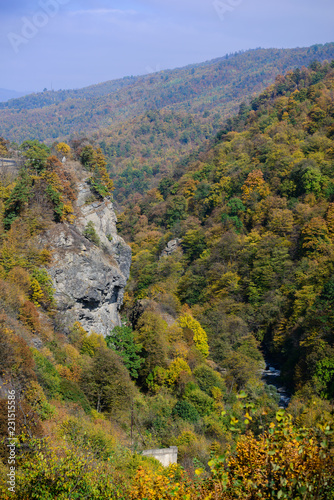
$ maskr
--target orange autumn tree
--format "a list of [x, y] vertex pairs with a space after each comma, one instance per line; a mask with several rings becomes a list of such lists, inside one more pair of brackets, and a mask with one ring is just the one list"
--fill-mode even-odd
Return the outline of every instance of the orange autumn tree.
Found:
[[242, 188], [242, 198], [244, 202], [251, 202], [258, 201], [258, 199], [267, 197], [270, 192], [269, 187], [265, 181], [263, 177], [263, 173], [260, 169], [256, 169], [249, 173], [247, 178]]

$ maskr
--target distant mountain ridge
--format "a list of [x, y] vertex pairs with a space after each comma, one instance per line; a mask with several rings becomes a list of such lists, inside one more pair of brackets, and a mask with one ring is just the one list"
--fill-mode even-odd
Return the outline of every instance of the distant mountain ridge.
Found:
[[27, 93], [15, 96], [6, 102], [0, 103], [0, 109], [32, 109], [41, 108], [68, 100], [69, 99], [81, 99], [96, 98], [104, 96], [114, 92], [134, 83], [139, 77], [131, 76], [92, 85], [79, 89], [57, 90], [59, 91], [47, 90], [37, 93], [30, 93], [29, 98], [26, 100]]
[[22, 97], [32, 93], [31, 91], [25, 91], [23, 92], [1, 88], [0, 89], [0, 103], [5, 102], [9, 100], [15, 100]]
[[53, 140], [76, 134], [93, 132], [139, 116], [150, 110], [159, 110], [163, 109], [185, 112], [193, 116], [213, 109], [225, 116], [236, 110], [241, 101], [271, 84], [277, 75], [310, 63], [314, 60], [321, 61], [334, 58], [334, 42], [305, 48], [285, 49], [256, 49], [182, 68], [163, 71], [153, 74], [110, 81], [77, 90], [61, 91], [49, 91], [24, 97], [0, 104], [0, 136], [19, 142], [25, 139]]

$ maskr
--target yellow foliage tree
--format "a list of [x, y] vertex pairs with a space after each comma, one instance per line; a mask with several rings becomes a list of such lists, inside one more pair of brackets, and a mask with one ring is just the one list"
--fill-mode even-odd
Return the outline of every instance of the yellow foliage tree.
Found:
[[304, 227], [302, 231], [303, 241], [302, 248], [308, 251], [324, 252], [327, 248], [330, 241], [328, 234], [328, 228], [325, 220], [321, 217], [313, 217]]
[[33, 303], [37, 306], [39, 306], [44, 297], [44, 294], [37, 280], [35, 279], [36, 278], [32, 279], [30, 287], [30, 296]]
[[[188, 330], [192, 335], [192, 339], [195, 345], [196, 349], [200, 352], [206, 357], [207, 357], [209, 353], [209, 349], [207, 335], [205, 331], [201, 326], [200, 323], [189, 314], [185, 314], [179, 318], [178, 322], [181, 327], [186, 331]], [[185, 335], [186, 339], [187, 337], [186, 333]]]
[[57, 152], [58, 152], [64, 155], [65, 156], [69, 156], [71, 152], [71, 149], [69, 145], [64, 142], [61, 142], [57, 144], [56, 147]]
[[135, 478], [134, 485], [131, 492], [130, 499], [135, 500], [191, 500], [195, 494], [194, 487], [189, 484], [183, 471], [176, 465], [172, 465], [165, 469], [161, 468], [157, 471], [151, 472], [147, 472], [142, 468], [139, 469]]
[[20, 288], [24, 293], [28, 294], [29, 291], [31, 286], [31, 279], [28, 272], [26, 270], [19, 266], [14, 266], [9, 272], [7, 276], [7, 279], [13, 283], [20, 287]]
[[333, 484], [333, 456], [330, 451], [329, 440], [332, 431], [327, 423], [318, 425], [318, 429], [297, 428], [293, 426], [291, 416], [285, 414], [284, 410], [279, 410], [276, 415], [277, 423], [271, 422], [269, 430], [257, 438], [250, 432], [240, 437], [234, 454], [226, 459], [214, 459], [209, 462], [212, 474], [209, 479], [202, 482], [200, 499], [212, 499], [231, 500], [238, 497], [247, 500], [259, 498], [305, 499], [309, 500], [317, 498], [322, 499], [332, 498]]
[[168, 369], [167, 378], [168, 383], [169, 385], [173, 385], [178, 379], [181, 373], [181, 372], [185, 372], [191, 375], [191, 370], [187, 362], [183, 359], [179, 357], [178, 357], [171, 363]]
[[242, 196], [243, 201], [248, 202], [252, 200], [256, 200], [259, 198], [263, 198], [267, 197], [270, 193], [269, 188], [264, 179], [262, 171], [259, 169], [253, 171], [249, 173], [247, 178], [242, 188], [243, 195]]
[[93, 332], [89, 335], [88, 335], [83, 339], [80, 352], [83, 354], [87, 354], [91, 357], [93, 357], [99, 347], [106, 347], [106, 343], [102, 335], [97, 334], [96, 332]]
[[268, 229], [271, 231], [280, 235], [285, 235], [291, 233], [293, 229], [293, 222], [294, 224], [293, 214], [290, 210], [286, 209], [281, 209], [277, 208], [271, 210], [269, 214]]
[[87, 332], [78, 321], [76, 321], [70, 330], [70, 334], [69, 336], [70, 340], [75, 347], [79, 350], [80, 350], [84, 339], [85, 339], [88, 334]]
[[296, 291], [295, 294], [294, 312], [292, 318], [296, 320], [306, 312], [314, 303], [317, 297], [317, 293], [313, 285], [304, 285], [301, 289]]
[[54, 407], [48, 403], [45, 393], [40, 385], [37, 381], [31, 380], [27, 386], [24, 393], [25, 399], [30, 405], [37, 413], [42, 421], [49, 417], [54, 413]]
[[190, 198], [195, 195], [196, 188], [199, 182], [194, 180], [195, 179], [188, 179], [185, 183], [182, 190], [182, 193], [185, 198]]
[[75, 217], [73, 208], [70, 202], [69, 204], [64, 204], [63, 209], [63, 211], [62, 220], [65, 221], [72, 223], [74, 222]]

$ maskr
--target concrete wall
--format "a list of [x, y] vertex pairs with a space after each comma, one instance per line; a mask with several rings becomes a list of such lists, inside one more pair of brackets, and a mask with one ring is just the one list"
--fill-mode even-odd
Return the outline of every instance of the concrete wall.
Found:
[[170, 464], [177, 463], [177, 459], [178, 449], [175, 445], [171, 447], [166, 449], [154, 449], [146, 450], [142, 452], [142, 455], [147, 456], [152, 456], [161, 462], [162, 465], [166, 467], [170, 465]]
[[19, 173], [20, 167], [20, 162], [17, 161], [13, 159], [4, 158], [0, 158], [0, 174], [2, 175], [6, 175], [11, 174], [12, 176], [15, 175], [15, 176]]
[[17, 166], [17, 162], [15, 160], [7, 158], [0, 158], [0, 166], [3, 167], [7, 167], [5, 166], [11, 167], [15, 167]]

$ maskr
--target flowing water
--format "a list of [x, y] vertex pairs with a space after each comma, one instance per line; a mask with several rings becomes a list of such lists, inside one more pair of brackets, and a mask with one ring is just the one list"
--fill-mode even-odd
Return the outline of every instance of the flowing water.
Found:
[[262, 374], [262, 378], [267, 385], [271, 385], [275, 386], [280, 397], [279, 403], [279, 407], [286, 408], [290, 402], [291, 396], [285, 387], [281, 384], [281, 371], [277, 368], [273, 366], [268, 362], [266, 360], [266, 368]]

